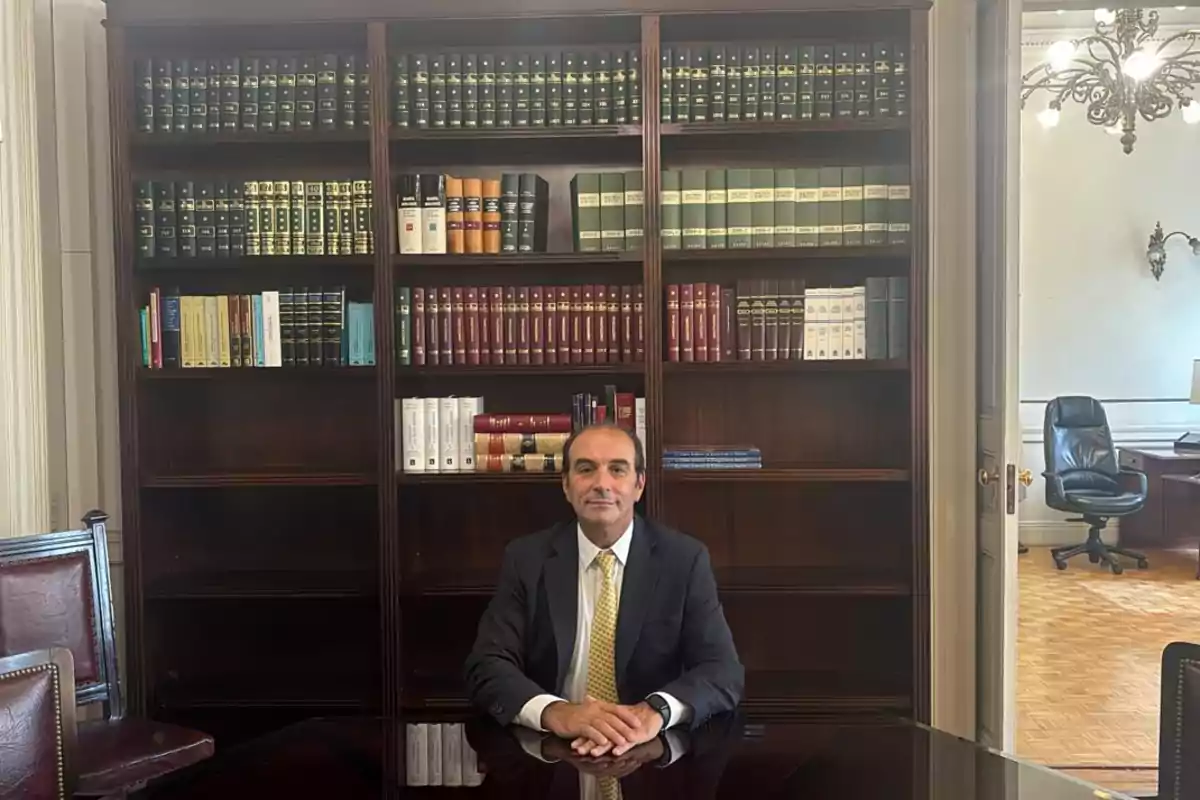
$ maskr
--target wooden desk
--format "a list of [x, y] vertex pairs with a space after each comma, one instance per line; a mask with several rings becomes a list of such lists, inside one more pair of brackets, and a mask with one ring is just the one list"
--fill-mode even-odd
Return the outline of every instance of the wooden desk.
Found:
[[1200, 452], [1175, 451], [1171, 448], [1151, 449], [1119, 448], [1119, 466], [1145, 471], [1148, 478], [1148, 496], [1146, 505], [1141, 512], [1121, 519], [1119, 525], [1121, 545], [1129, 547], [1170, 547], [1186, 542], [1190, 544], [1193, 538], [1190, 529], [1178, 530], [1168, 526], [1164, 508], [1165, 493], [1164, 478], [1168, 476], [1189, 476], [1200, 473]]
[[[1200, 477], [1193, 475], [1176, 475], [1163, 475], [1162, 482], [1162, 506], [1164, 530], [1169, 533], [1173, 544], [1195, 545], [1200, 538]], [[1200, 579], [1200, 561], [1198, 561], [1196, 578]]]

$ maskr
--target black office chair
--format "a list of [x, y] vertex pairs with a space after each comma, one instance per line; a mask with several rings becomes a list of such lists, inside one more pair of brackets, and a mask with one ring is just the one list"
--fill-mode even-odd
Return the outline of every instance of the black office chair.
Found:
[[[1089, 526], [1087, 541], [1082, 544], [1053, 548], [1051, 552], [1057, 569], [1066, 569], [1069, 558], [1086, 552], [1090, 562], [1108, 565], [1114, 574], [1120, 574], [1124, 568], [1114, 556], [1119, 555], [1136, 560], [1139, 568], [1144, 569], [1149, 565], [1144, 554], [1118, 547], [1110, 547], [1101, 542], [1100, 533], [1106, 526], [1108, 519], [1136, 513], [1145, 505], [1147, 496], [1147, 476], [1140, 471], [1118, 467], [1112, 436], [1103, 407], [1093, 398], [1081, 396], [1057, 397], [1047, 405], [1044, 420], [1045, 484], [1046, 503], [1050, 508], [1082, 515], [1069, 521], [1085, 521]], [[1120, 482], [1120, 474], [1136, 475], [1140, 483], [1136, 491], [1125, 491]]]

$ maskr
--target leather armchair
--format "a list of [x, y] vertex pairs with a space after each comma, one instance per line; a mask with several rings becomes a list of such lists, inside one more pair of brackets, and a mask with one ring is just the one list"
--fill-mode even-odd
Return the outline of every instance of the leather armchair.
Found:
[[1200, 695], [1200, 645], [1186, 642], [1172, 642], [1165, 648], [1162, 657], [1160, 719], [1159, 727], [1158, 800], [1200, 800]]
[[105, 797], [122, 796], [143, 787], [148, 781], [209, 757], [214, 752], [213, 738], [202, 732], [149, 720], [126, 717], [117, 666], [105, 515], [97, 510], [84, 517], [85, 529], [0, 539], [0, 656], [58, 646], [69, 650], [74, 660], [74, 704], [102, 703], [105, 717], [77, 724], [78, 746], [76, 795]]
[[0, 716], [0, 800], [67, 800], [75, 789], [75, 706], [73, 658], [69, 650], [61, 647], [0, 658], [0, 707], [9, 711]]
[[[1083, 396], [1062, 396], [1047, 404], [1044, 417], [1045, 501], [1049, 508], [1082, 515], [1070, 521], [1083, 521], [1089, 525], [1088, 537], [1085, 543], [1051, 549], [1053, 559], [1058, 569], [1065, 569], [1069, 558], [1086, 552], [1091, 563], [1103, 563], [1118, 575], [1124, 570], [1116, 555], [1136, 560], [1138, 567], [1144, 569], [1149, 565], [1144, 554], [1118, 547], [1109, 547], [1101, 541], [1101, 533], [1110, 518], [1128, 515], [1140, 511], [1146, 503], [1148, 488], [1147, 476], [1140, 471], [1119, 468], [1110, 428], [1102, 405], [1094, 398]], [[1137, 482], [1133, 488], [1126, 488], [1125, 482]]]

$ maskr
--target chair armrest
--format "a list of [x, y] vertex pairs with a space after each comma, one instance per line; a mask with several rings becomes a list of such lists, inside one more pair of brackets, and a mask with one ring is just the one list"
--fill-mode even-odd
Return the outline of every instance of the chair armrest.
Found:
[[1143, 471], [1128, 467], [1122, 467], [1118, 472], [1122, 475], [1136, 476], [1138, 480], [1138, 487], [1137, 492], [1145, 497], [1148, 493], [1148, 479], [1146, 473]]
[[1063, 497], [1065, 493], [1061, 474], [1057, 472], [1046, 470], [1041, 473], [1048, 485], [1059, 497]]

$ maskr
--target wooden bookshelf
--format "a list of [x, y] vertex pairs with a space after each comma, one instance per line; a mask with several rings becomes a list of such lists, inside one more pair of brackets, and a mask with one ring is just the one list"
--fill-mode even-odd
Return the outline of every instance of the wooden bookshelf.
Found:
[[[841, 12], [815, 0], [761, 0], [751, 12], [733, 4], [637, 0], [609, 6], [559, 0], [400, 4], [371, 0], [268, 2], [264, 0], [108, 0], [110, 115], [112, 119], [127, 660], [122, 664], [131, 710], [220, 732], [219, 745], [308, 715], [462, 708], [461, 666], [496, 578], [505, 542], [569, 516], [558, 474], [405, 473], [397, 455], [396, 402], [407, 397], [482, 396], [488, 413], [569, 412], [571, 395], [610, 386], [645, 399], [648, 488], [638, 510], [701, 539], [708, 548], [747, 675], [746, 709], [770, 719], [834, 710], [907, 715], [929, 721], [927, 305], [928, 1], [864, 0]], [[664, 248], [664, 171], [907, 166], [910, 203], [907, 237], [883, 243], [714, 249]], [[424, 364], [400, 356], [397, 307], [403, 287], [641, 286], [644, 357], [594, 363]], [[554, 127], [426, 128], [393, 125], [393, 57], [401, 54], [606, 50], [638, 54], [642, 121]], [[664, 120], [662, 54], [685, 47], [745, 48], [772, 43], [898, 42], [906, 51], [909, 114], [726, 122]], [[854, 288], [873, 278], [906, 280], [904, 347], [881, 358], [687, 361], [672, 359], [668, 286], [804, 280], [805, 287]], [[291, 285], [341, 291], [344, 301], [372, 302], [374, 365], [152, 369], [143, 366], [140, 310], [152, 289], [176, 288], [181, 295], [249, 295]], [[370, 253], [172, 257], [145, 253], [133, 212], [140, 181], [370, 181]], [[371, 95], [355, 90], [356, 127], [286, 133], [243, 129], [241, 122], [206, 131], [139, 131], [138, 65], [148, 59], [316, 56], [350, 54]], [[396, 201], [399, 177], [416, 172], [497, 178], [507, 172], [540, 174], [550, 189], [546, 253], [399, 255]], [[570, 180], [577, 172], [641, 172], [643, 245], [632, 251], [574, 253]], [[761, 469], [666, 469], [664, 447], [715, 445], [759, 447]]]

